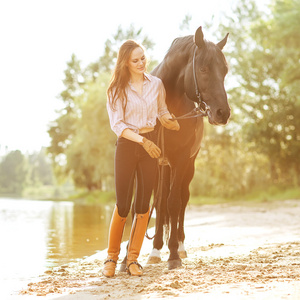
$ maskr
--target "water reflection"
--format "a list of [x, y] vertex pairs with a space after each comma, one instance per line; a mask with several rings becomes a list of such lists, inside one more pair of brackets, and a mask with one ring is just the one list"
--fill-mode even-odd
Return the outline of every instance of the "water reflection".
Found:
[[[113, 206], [73, 204], [72, 202], [60, 202], [58, 203], [54, 203], [50, 216], [47, 241], [48, 247], [47, 259], [48, 267], [64, 264], [92, 254], [107, 247], [108, 230], [113, 209]], [[130, 218], [126, 225], [123, 240], [127, 240], [129, 237], [131, 222]]]

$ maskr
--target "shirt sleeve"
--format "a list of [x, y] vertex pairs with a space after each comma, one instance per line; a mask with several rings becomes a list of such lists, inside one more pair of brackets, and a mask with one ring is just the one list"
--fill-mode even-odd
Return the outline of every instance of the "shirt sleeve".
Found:
[[111, 129], [113, 130], [118, 137], [120, 137], [122, 133], [128, 126], [124, 121], [124, 112], [121, 101], [118, 100], [116, 101], [115, 110], [112, 110], [109, 104], [109, 100], [108, 98], [107, 105], [107, 109], [110, 122]]
[[159, 88], [158, 95], [157, 103], [158, 107], [158, 118], [159, 118], [165, 114], [170, 112], [168, 111], [165, 99], [166, 99], [166, 92], [163, 84], [161, 80], [160, 79], [158, 90]]

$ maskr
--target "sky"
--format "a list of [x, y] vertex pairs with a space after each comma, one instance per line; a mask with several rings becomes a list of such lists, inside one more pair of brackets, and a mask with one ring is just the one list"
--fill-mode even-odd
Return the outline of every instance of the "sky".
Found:
[[[57, 111], [62, 107], [62, 101], [57, 97], [64, 88], [62, 81], [64, 77], [64, 72], [73, 52], [81, 62], [83, 67], [90, 63], [95, 61], [103, 54], [105, 41], [115, 33], [120, 24], [126, 30], [132, 23], [136, 29], [143, 28], [142, 33], [150, 38], [155, 44], [153, 55], [155, 59], [162, 60], [173, 39], [183, 34], [179, 28], [186, 15], [191, 15], [190, 30], [187, 34], [193, 34], [198, 27], [213, 19], [216, 24], [220, 21], [223, 13], [230, 14], [238, 0], [165, 0], [142, 1], [138, 0], [23, 0], [0, 0], [0, 155], [15, 150], [31, 153], [49, 145], [50, 141], [47, 131], [51, 122], [58, 117]], [[204, 35], [213, 41], [206, 33], [203, 26]]]

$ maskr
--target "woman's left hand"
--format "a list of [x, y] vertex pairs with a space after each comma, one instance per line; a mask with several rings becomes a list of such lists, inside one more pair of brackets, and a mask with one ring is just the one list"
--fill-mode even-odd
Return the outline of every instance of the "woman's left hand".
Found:
[[162, 125], [163, 126], [168, 129], [173, 130], [179, 131], [180, 127], [179, 124], [177, 120], [173, 120], [171, 119], [176, 117], [172, 114], [172, 116], [168, 113], [160, 117], [160, 121]]

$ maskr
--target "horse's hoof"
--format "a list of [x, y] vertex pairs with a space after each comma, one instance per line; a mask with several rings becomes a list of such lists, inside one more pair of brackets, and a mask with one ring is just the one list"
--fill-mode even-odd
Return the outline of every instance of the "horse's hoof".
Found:
[[161, 262], [161, 258], [156, 256], [149, 256], [147, 263], [148, 264], [157, 264]]
[[178, 251], [179, 257], [182, 259], [187, 258], [187, 252], [185, 251]]
[[119, 272], [127, 272], [126, 265], [126, 263], [121, 263], [119, 270]]
[[175, 269], [181, 266], [182, 266], [182, 264], [181, 259], [177, 259], [173, 260], [169, 260], [168, 263], [168, 269], [170, 270]]

